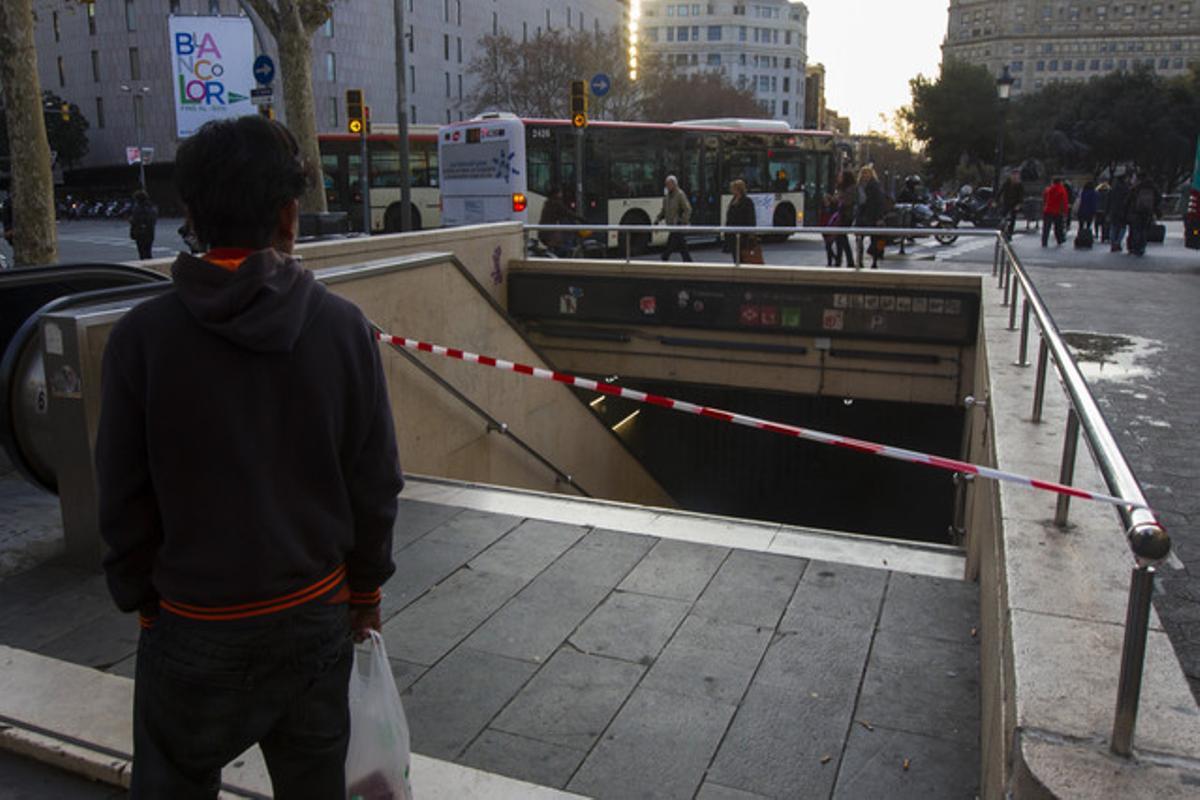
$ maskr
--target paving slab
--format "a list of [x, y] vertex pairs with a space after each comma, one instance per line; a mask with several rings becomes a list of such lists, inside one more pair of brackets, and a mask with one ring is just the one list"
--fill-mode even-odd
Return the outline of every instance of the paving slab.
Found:
[[477, 554], [518, 526], [523, 520], [518, 516], [485, 512], [471, 509], [465, 509], [431, 531], [424, 537], [430, 540], [462, 545]]
[[586, 752], [592, 747], [636, 686], [644, 671], [641, 666], [618, 660], [587, 655], [565, 648], [559, 650], [492, 723], [493, 728], [521, 736]]
[[410, 545], [395, 556], [396, 571], [382, 586], [381, 614], [383, 621], [387, 620], [406, 607], [434, 586], [462, 567], [473, 557], [477, 550], [463, 543], [440, 541], [425, 538]]
[[764, 796], [723, 786], [718, 784], [706, 781], [701, 787], [696, 796], [696, 800], [771, 800]]
[[398, 513], [393, 530], [393, 552], [397, 553], [460, 513], [463, 509], [439, 504], [407, 499], [402, 496], [399, 501]]
[[976, 584], [960, 581], [946, 581], [919, 575], [893, 574], [887, 589], [887, 598], [879, 624], [881, 630], [900, 630], [911, 634], [959, 642], [970, 641], [972, 630], [979, 626], [979, 605], [978, 588]]
[[971, 798], [979, 795], [979, 742], [969, 736], [957, 742], [931, 738], [912, 733], [891, 730], [877, 726], [872, 731], [855, 724], [851, 731], [833, 795], [834, 800], [858, 800], [862, 798], [887, 798], [891, 800], [925, 800], [930, 797]]
[[979, 648], [976, 643], [959, 643], [881, 630], [876, 636], [863, 682], [856, 718], [894, 729], [959, 742], [977, 735], [980, 719]]
[[547, 567], [579, 540], [588, 530], [585, 526], [569, 525], [538, 520], [526, 520], [505, 535], [469, 563], [473, 569], [527, 579], [531, 579]]
[[771, 629], [709, 619], [693, 612], [685, 620], [644, 679], [642, 686], [664, 692], [710, 699], [731, 704], [739, 703], [760, 663], [772, 636]]
[[608, 594], [610, 589], [603, 586], [543, 575], [530, 583], [474, 632], [466, 642], [467, 647], [534, 662], [545, 662]]
[[811, 617], [799, 624], [797, 632], [777, 636], [770, 645], [754, 680], [756, 684], [761, 684], [800, 695], [854, 703], [871, 644], [872, 632], [869, 628], [847, 626], [839, 620]]
[[697, 791], [710, 761], [735, 711], [734, 706], [698, 698], [691, 698], [638, 688], [568, 785], [568, 790], [604, 800], [635, 800], [639, 798], [663, 798], [690, 797]]
[[105, 613], [101, 613], [42, 645], [38, 650], [41, 654], [79, 664], [104, 669], [118, 663], [136, 653], [140, 630], [136, 615], [123, 613], [113, 607]]
[[470, 634], [524, 585], [524, 580], [516, 577], [478, 571], [464, 568], [455, 573], [383, 625], [382, 631], [390, 655], [419, 664], [432, 665]]
[[853, 699], [814, 697], [807, 693], [754, 682], [742, 703], [706, 777], [717, 784], [774, 798], [828, 797], [834, 784], [843, 743], [847, 735], [853, 709]]
[[49, 798], [56, 800], [116, 800], [127, 796], [126, 792], [113, 786], [87, 779], [75, 774], [0, 749], [0, 797], [4, 800], [45, 800]]
[[424, 755], [448, 759], [456, 759], [536, 671], [536, 667], [526, 663], [460, 647], [412, 685], [402, 696], [414, 749]]
[[652, 663], [688, 612], [689, 604], [681, 601], [626, 592], [614, 591], [579, 627], [569, 640], [572, 645], [583, 652], [644, 664]]
[[696, 612], [709, 618], [755, 626], [775, 627], [788, 603], [808, 563], [805, 559], [734, 550], [723, 563], [698, 600], [695, 607]]
[[557, 578], [609, 588], [617, 586], [659, 540], [653, 537], [601, 529], [592, 530], [545, 570], [541, 578]]
[[840, 620], [851, 625], [875, 625], [881, 607], [889, 573], [885, 570], [813, 560], [807, 567], [779, 626], [780, 631], [795, 631], [806, 617], [815, 616]]
[[490, 772], [515, 778], [544, 786], [564, 787], [584, 759], [586, 752], [562, 747], [496, 730], [488, 729], [483, 732], [468, 749], [461, 761], [467, 765]]
[[622, 590], [692, 602], [700, 595], [728, 554], [730, 550], [694, 543], [663, 539], [658, 542], [650, 552], [619, 586]]

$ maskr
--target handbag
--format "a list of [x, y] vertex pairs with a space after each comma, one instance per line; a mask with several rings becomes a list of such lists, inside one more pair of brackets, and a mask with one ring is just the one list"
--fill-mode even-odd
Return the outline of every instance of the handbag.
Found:
[[765, 264], [762, 249], [757, 236], [751, 236], [742, 246], [740, 256], [741, 263], [746, 264]]
[[382, 635], [377, 631], [371, 630], [364, 646], [356, 646], [348, 691], [351, 730], [346, 760], [347, 799], [352, 800], [412, 800], [410, 777], [410, 746], [409, 729], [387, 656]]

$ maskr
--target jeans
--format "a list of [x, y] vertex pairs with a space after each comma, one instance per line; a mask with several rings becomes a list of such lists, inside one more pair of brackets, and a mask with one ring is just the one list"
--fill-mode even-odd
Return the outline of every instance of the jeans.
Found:
[[1122, 244], [1127, 228], [1126, 223], [1114, 221], [1110, 223], [1110, 242], [1112, 251], [1120, 251], [1122, 248]]
[[1065, 242], [1066, 237], [1064, 229], [1064, 219], [1062, 214], [1044, 214], [1041, 240], [1042, 246], [1047, 246], [1051, 226], [1053, 226], [1056, 242], [1061, 245]]
[[662, 254], [662, 260], [665, 261], [669, 260], [672, 253], [677, 250], [681, 253], [682, 260], [685, 262], [691, 262], [692, 258], [688, 250], [686, 240], [683, 234], [678, 232], [668, 233], [668, 238], [665, 249]]
[[844, 256], [845, 265], [850, 268], [854, 268], [855, 264], [853, 250], [849, 241], [848, 235], [844, 234], [835, 237], [836, 254], [835, 263], [840, 266]]
[[151, 628], [142, 631], [138, 648], [134, 694], [134, 760], [131, 782], [131, 798], [209, 799], [217, 797], [221, 768], [253, 744], [260, 743], [277, 799], [317, 800], [345, 797], [344, 765], [349, 737], [348, 684], [353, 652], [346, 606], [315, 602], [285, 613], [235, 622], [197, 622], [163, 612]]

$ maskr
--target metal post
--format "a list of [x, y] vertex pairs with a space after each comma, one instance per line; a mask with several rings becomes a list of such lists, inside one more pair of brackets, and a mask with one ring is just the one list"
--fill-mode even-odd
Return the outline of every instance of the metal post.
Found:
[[992, 271], [992, 275], [997, 276], [1000, 268], [1002, 248], [1000, 238], [998, 236], [995, 244]]
[[1002, 280], [1001, 287], [1003, 291], [1003, 300], [1002, 305], [1007, 306], [1009, 303], [1009, 296], [1012, 280], [1012, 265], [1007, 260], [1002, 271]]
[[631, 260], [631, 250], [632, 234], [628, 231], [624, 233], [625, 247], [625, 262], [628, 264]]
[[1024, 367], [1030, 365], [1027, 359], [1028, 341], [1030, 324], [1031, 306], [1027, 297], [1023, 302], [1019, 355], [1016, 365]]
[[576, 188], [575, 192], [576, 206], [576, 214], [582, 222], [585, 212], [583, 188], [583, 178], [584, 128], [576, 128], [575, 153], [575, 166]]
[[369, 182], [369, 162], [368, 143], [366, 125], [364, 124], [360, 132], [360, 193], [362, 200], [362, 221], [364, 233], [369, 236], [372, 232], [372, 227]]
[[741, 264], [740, 254], [741, 252], [740, 244], [741, 240], [741, 233], [735, 233], [734, 266], [738, 268]]
[[1009, 314], [1008, 331], [1016, 330], [1016, 313], [1017, 305], [1016, 301], [1020, 283], [1014, 280], [1011, 285], [1011, 292], [1009, 300]]
[[1128, 604], [1116, 710], [1110, 748], [1114, 754], [1130, 757], [1136, 723], [1144, 665], [1150, 610], [1156, 569], [1152, 566], [1139, 565], [1132, 570], [1130, 594]]
[[1044, 396], [1048, 357], [1049, 359], [1047, 339], [1043, 333], [1040, 342], [1037, 369], [1035, 381], [1033, 406], [1031, 422], [1040, 423], [1042, 419], [1043, 402]]
[[[1080, 427], [1080, 422], [1078, 414], [1074, 407], [1069, 407], [1068, 413], [1060, 472], [1059, 483], [1065, 485], [1071, 485], [1073, 481]], [[1068, 520], [1070, 496], [1065, 494], [1059, 494], [1056, 507], [1055, 524], [1060, 527], [1064, 527]]]
[[406, 232], [412, 229], [411, 204], [411, 177], [408, 132], [406, 60], [406, 38], [404, 30], [404, 0], [393, 0], [394, 32], [394, 53], [398, 134], [399, 140], [401, 204], [401, 230]]

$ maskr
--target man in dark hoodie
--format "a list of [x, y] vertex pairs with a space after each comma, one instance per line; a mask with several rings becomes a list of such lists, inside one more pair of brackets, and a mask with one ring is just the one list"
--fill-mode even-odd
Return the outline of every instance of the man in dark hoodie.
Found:
[[261, 744], [277, 798], [344, 798], [344, 763], [349, 733], [347, 691], [354, 639], [379, 626], [380, 585], [392, 574], [391, 541], [401, 477], [384, 373], [373, 334], [359, 309], [327, 292], [290, 256], [298, 226], [298, 199], [313, 179], [285, 127], [256, 115], [208, 123], [178, 148], [174, 174], [193, 231], [210, 248], [202, 258], [180, 253], [172, 269], [173, 289], [132, 309], [113, 330], [104, 356], [101, 418], [96, 449], [101, 532], [109, 548], [104, 563], [111, 594], [122, 611], [140, 611], [142, 628], [135, 668], [133, 798], [216, 798], [221, 768], [250, 745]]

